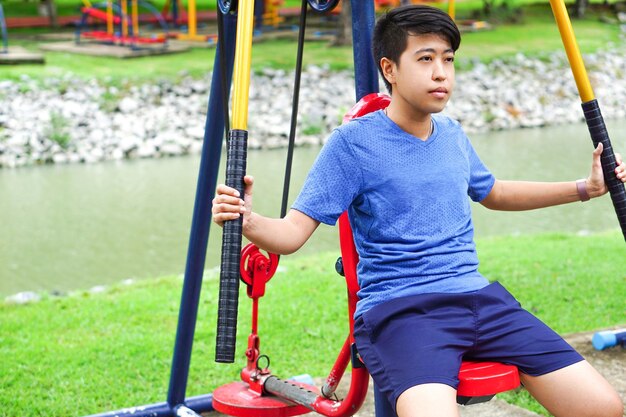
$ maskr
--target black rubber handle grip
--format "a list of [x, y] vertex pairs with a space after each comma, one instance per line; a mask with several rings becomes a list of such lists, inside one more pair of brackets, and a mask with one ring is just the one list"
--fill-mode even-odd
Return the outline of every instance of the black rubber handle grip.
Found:
[[320, 395], [302, 386], [293, 383], [289, 381], [282, 380], [275, 376], [271, 376], [266, 379], [263, 385], [265, 391], [268, 393], [284, 399], [287, 399], [291, 401], [304, 406], [314, 411], [313, 405]]
[[[242, 231], [243, 217], [236, 220], [225, 221], [223, 229], [222, 246], [217, 326], [216, 345], [216, 362], [227, 363], [233, 363], [235, 355], [240, 273], [240, 264], [242, 240]], [[248, 131], [234, 129], [229, 131], [226, 167], [226, 185], [233, 188], [237, 189], [242, 197], [244, 196], [244, 179], [246, 168]]]
[[601, 162], [603, 170], [605, 182], [607, 185], [624, 238], [626, 241], [626, 190], [623, 183], [616, 177], [614, 171], [617, 166], [617, 164], [608, 133], [598, 103], [596, 99], [582, 104], [584, 115], [595, 148], [599, 143], [603, 143], [603, 150], [601, 157]]

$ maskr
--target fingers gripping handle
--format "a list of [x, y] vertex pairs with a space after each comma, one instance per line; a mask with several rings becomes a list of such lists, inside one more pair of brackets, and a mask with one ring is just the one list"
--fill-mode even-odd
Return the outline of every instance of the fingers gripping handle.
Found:
[[[240, 270], [240, 266], [243, 217], [235, 220], [226, 221], [223, 228], [222, 251], [218, 311], [216, 346], [216, 362], [229, 363], [234, 362], [236, 339]], [[226, 180], [226, 185], [238, 190], [242, 197], [244, 194], [244, 178], [246, 169], [248, 131], [234, 129], [229, 132], [227, 157]]]
[[618, 180], [614, 173], [617, 163], [600, 109], [598, 102], [595, 99], [582, 104], [585, 118], [595, 147], [597, 147], [598, 143], [602, 143], [604, 148], [601, 159], [605, 182], [608, 188], [618, 219], [623, 234], [626, 241], [626, 191], [622, 182]]

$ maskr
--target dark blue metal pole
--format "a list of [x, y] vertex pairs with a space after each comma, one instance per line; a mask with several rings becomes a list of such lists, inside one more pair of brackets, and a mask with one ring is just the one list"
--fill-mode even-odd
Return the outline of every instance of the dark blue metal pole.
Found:
[[2, 48], [0, 51], [0, 53], [7, 53], [8, 51], [8, 38], [7, 31], [6, 22], [3, 10], [2, 4], [0, 4], [0, 34], [2, 38]]
[[[232, 80], [236, 26], [236, 16], [228, 14], [224, 16], [224, 39], [218, 39], [224, 45], [225, 57], [224, 74], [222, 74], [219, 53], [216, 52], [205, 130], [204, 145], [203, 145], [189, 244], [187, 259], [171, 373], [167, 401], [172, 407], [184, 402], [186, 389], [201, 287], [206, 255], [211, 218], [211, 202], [216, 190], [217, 181], [224, 134], [224, 94], [228, 97]], [[222, 83], [228, 86], [225, 90]]]
[[255, 23], [254, 26], [255, 31], [261, 32], [264, 29], [263, 24], [263, 15], [265, 12], [265, 2], [261, 1], [255, 1], [254, 8]]
[[378, 74], [377, 67], [374, 60], [372, 49], [372, 37], [375, 20], [375, 9], [373, 0], [366, 1], [360, 0], [351, 0], [352, 14], [353, 48], [354, 60], [356, 102], [368, 94], [378, 92], [379, 88]]
[[143, 417], [170, 417], [174, 415], [170, 406], [167, 403], [163, 402], [144, 406], [133, 407], [87, 416], [88, 417], [118, 417], [122, 416]]
[[172, 26], [172, 27], [177, 28], [179, 27], [178, 23], [179, 17], [179, 5], [178, 0], [171, 0], [170, 4], [171, 6]]
[[[87, 417], [171, 417], [181, 415], [189, 415], [189, 413], [178, 412], [178, 408], [172, 409], [169, 404], [163, 402], [149, 405], [137, 406], [103, 413], [89, 416]], [[214, 411], [212, 403], [212, 394], [203, 395], [187, 398], [184, 403], [185, 406], [197, 413], [204, 413]]]

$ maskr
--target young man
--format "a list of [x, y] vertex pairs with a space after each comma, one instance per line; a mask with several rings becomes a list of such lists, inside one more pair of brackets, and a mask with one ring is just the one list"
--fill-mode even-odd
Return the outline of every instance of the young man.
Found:
[[[585, 181], [550, 183], [497, 181], [481, 162], [458, 123], [437, 113], [443, 110], [454, 88], [454, 55], [461, 41], [456, 24], [444, 13], [428, 6], [408, 6], [394, 9], [378, 21], [374, 34], [374, 54], [392, 98], [388, 108], [357, 119], [335, 130], [320, 153], [291, 211], [282, 219], [271, 219], [252, 212], [252, 176], [244, 178], [247, 185], [243, 201], [235, 190], [220, 184], [213, 202], [213, 220], [218, 224], [244, 215], [243, 232], [248, 239], [267, 251], [283, 254], [292, 253], [302, 246], [321, 222], [333, 225], [343, 211], [348, 210], [360, 259], [358, 270], [360, 288], [355, 325], [356, 346], [379, 388], [384, 391], [400, 416], [457, 416], [456, 391], [461, 358], [498, 361], [518, 365], [525, 388], [554, 415], [566, 417], [587, 416], [621, 417], [623, 405], [616, 391], [558, 335], [519, 306], [516, 300], [498, 283], [491, 284], [479, 273], [468, 196], [489, 208], [499, 210], [527, 210], [599, 197], [607, 192], [600, 163], [601, 145], [594, 151], [591, 174]], [[625, 165], [619, 156], [615, 176], [626, 182]]]

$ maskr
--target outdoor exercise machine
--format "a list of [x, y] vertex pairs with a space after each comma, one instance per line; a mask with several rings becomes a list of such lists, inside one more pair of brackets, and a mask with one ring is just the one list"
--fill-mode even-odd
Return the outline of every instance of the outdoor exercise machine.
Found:
[[217, 42], [217, 34], [198, 34], [198, 23], [197, 0], [187, 0], [187, 7], [184, 9], [180, 0], [167, 0], [164, 5], [160, 13], [163, 20], [167, 22], [172, 26], [179, 29], [186, 25], [186, 32], [174, 30], [170, 32], [169, 37], [184, 41], [211, 42]]
[[215, 40], [215, 36], [205, 35], [199, 35], [197, 31], [197, 11], [196, 0], [188, 0], [187, 7], [187, 33], [177, 33], [176, 38], [180, 40], [195, 41], [199, 41], [204, 42], [210, 39]]
[[[168, 27], [160, 12], [151, 4], [142, 0], [109, 0], [103, 3], [92, 4], [89, 0], [83, 0], [81, 19], [76, 28], [75, 39], [77, 44], [81, 43], [81, 39], [89, 39], [104, 43], [137, 48], [142, 45], [159, 44], [165, 48], [167, 44]], [[140, 36], [139, 13], [140, 8], [146, 10], [153, 16], [153, 20], [159, 24], [162, 33], [149, 36]], [[96, 30], [87, 31], [86, 26], [93, 20], [106, 23], [106, 31]]]
[[[241, 251], [241, 220], [226, 222], [223, 232], [216, 351], [216, 362], [232, 363], [235, 359], [239, 281], [243, 278], [253, 302], [252, 331], [248, 338], [247, 363], [241, 374], [242, 380], [218, 388], [214, 393], [190, 398], [185, 397], [211, 220], [211, 202], [216, 190], [224, 132], [228, 131], [228, 142], [226, 184], [243, 192], [243, 178], [246, 169], [248, 98], [254, 7], [254, 0], [240, 0], [236, 14], [231, 1], [219, 0], [218, 42], [208, 106], [204, 145], [202, 150], [172, 365], [166, 402], [103, 413], [98, 417], [127, 416], [141, 417], [192, 416], [215, 409], [235, 416], [288, 416], [300, 414], [313, 410], [327, 416], [350, 416], [357, 411], [366, 396], [368, 373], [356, 356], [350, 331], [324, 386], [319, 390], [307, 384], [282, 380], [270, 373], [267, 357], [260, 353], [260, 340], [257, 332], [259, 299], [264, 293], [265, 287], [277, 265], [278, 257], [270, 254], [266, 256], [255, 247], [248, 246]], [[352, 26], [354, 42], [355, 93], [357, 105], [347, 117], [352, 118], [386, 106], [387, 97], [378, 94], [378, 76], [371, 50], [371, 38], [375, 17], [373, 1], [352, 0]], [[514, 386], [517, 372], [497, 364], [465, 364], [460, 375], [459, 401], [468, 404]], [[351, 330], [357, 290], [356, 267], [358, 259], [345, 213], [339, 223], [342, 258], [336, 269], [345, 275], [348, 288], [348, 318]], [[328, 0], [302, 0], [290, 140], [284, 184], [289, 182], [298, 103], [304, 32], [307, 6], [322, 12], [330, 11], [338, 1]], [[351, 362], [352, 366], [350, 389], [341, 401], [332, 398], [339, 380]], [[605, 144], [605, 152], [611, 148], [609, 139], [598, 126], [602, 122], [592, 117], [592, 138]], [[376, 392], [377, 416], [390, 416], [390, 407]], [[231, 84], [234, 79], [232, 127], [227, 112]], [[626, 234], [625, 207], [616, 205], [616, 213]], [[610, 185], [611, 194], [623, 203], [623, 187], [620, 183], [621, 191], [616, 185]], [[616, 160], [606, 161], [603, 153], [604, 172], [611, 172]], [[284, 187], [281, 217], [285, 215], [288, 188]], [[487, 388], [475, 384], [476, 374], [487, 379]], [[571, 44], [576, 41], [571, 33], [563, 36]], [[556, 21], [568, 18], [565, 12]], [[586, 94], [582, 102], [587, 103], [589, 98]], [[500, 379], [501, 369], [507, 375]]]
[[278, 28], [279, 25], [284, 22], [284, 18], [279, 14], [279, 10], [282, 5], [283, 7], [284, 1], [282, 0], [265, 0], [261, 3], [263, 7], [259, 15], [257, 11], [257, 28], [262, 27], [267, 27]]

